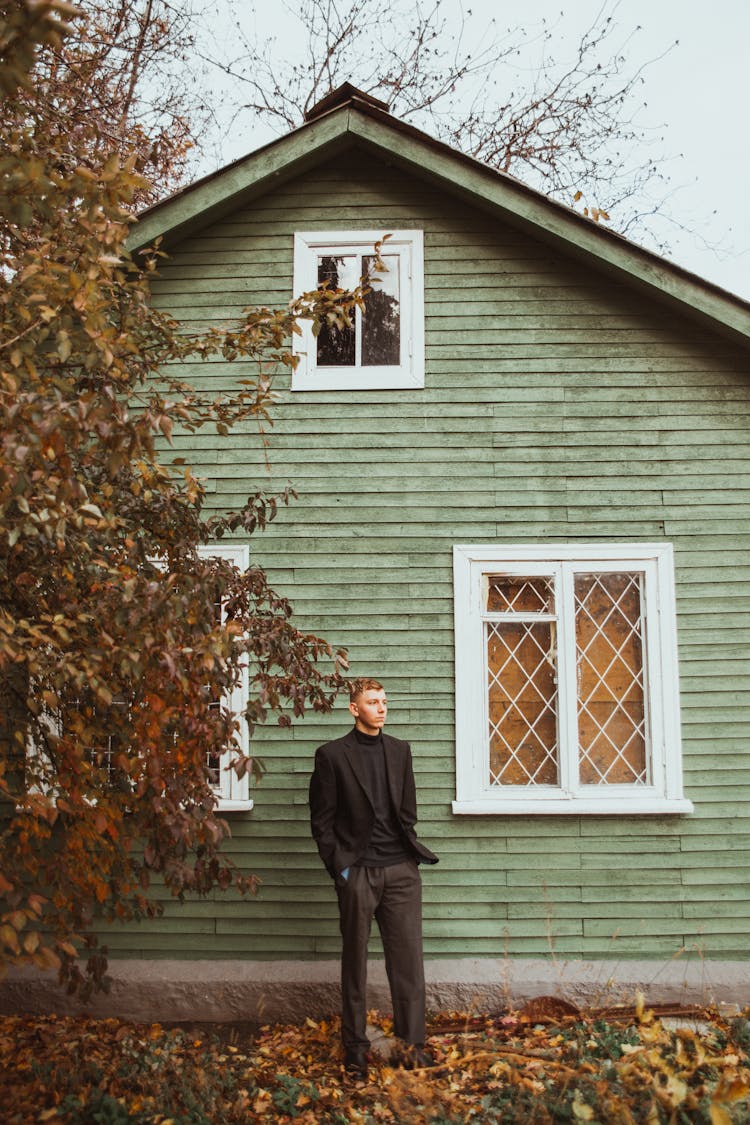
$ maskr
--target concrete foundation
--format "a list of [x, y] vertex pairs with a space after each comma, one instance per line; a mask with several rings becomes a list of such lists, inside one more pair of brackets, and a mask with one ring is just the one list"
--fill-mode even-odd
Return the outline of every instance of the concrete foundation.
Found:
[[[257, 1024], [298, 1021], [326, 1016], [339, 1010], [339, 962], [171, 961], [120, 960], [110, 963], [111, 991], [82, 1004], [59, 989], [55, 975], [18, 969], [0, 982], [0, 1014], [85, 1014], [99, 1017], [114, 1016], [137, 1021], [239, 1022]], [[710, 1004], [731, 1011], [750, 1005], [750, 962], [697, 961], [555, 961], [551, 959], [467, 959], [435, 960], [426, 964], [428, 1010], [498, 1012], [540, 996], [558, 996], [583, 1007], [632, 1002], [636, 991], [643, 991], [649, 1003]], [[387, 1013], [391, 1006], [383, 962], [373, 961], [369, 969], [368, 1006]]]

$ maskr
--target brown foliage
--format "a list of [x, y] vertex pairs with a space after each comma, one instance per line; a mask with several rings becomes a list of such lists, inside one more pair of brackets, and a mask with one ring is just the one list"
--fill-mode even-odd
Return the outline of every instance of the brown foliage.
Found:
[[[55, 156], [58, 168], [70, 171], [79, 163], [94, 170], [115, 152], [145, 179], [135, 190], [134, 201], [139, 204], [157, 197], [182, 179], [191, 149], [208, 116], [192, 84], [184, 79], [185, 56], [197, 47], [191, 2], [174, 6], [165, 0], [80, 0], [76, 5], [52, 6], [66, 21], [66, 33], [47, 40], [46, 48], [34, 58], [34, 86], [27, 96], [20, 94], [16, 104], [22, 116], [28, 110], [39, 137]], [[37, 12], [44, 11], [45, 4], [36, 4]], [[19, 3], [12, 6], [22, 10], [26, 5]]]
[[[283, 723], [309, 708], [327, 710], [341, 683], [341, 661], [325, 641], [295, 628], [289, 603], [273, 591], [260, 567], [243, 573], [225, 560], [202, 557], [198, 549], [224, 536], [260, 531], [292, 493], [275, 498], [256, 491], [237, 512], [205, 516], [203, 486], [188, 466], [164, 457], [174, 429], [193, 432], [209, 425], [223, 436], [240, 421], [268, 422], [272, 397], [268, 372], [293, 363], [288, 343], [300, 317], [342, 319], [362, 294], [310, 293], [280, 311], [250, 309], [235, 328], [195, 337], [149, 307], [149, 279], [159, 260], [154, 253], [137, 265], [124, 252], [131, 207], [147, 185], [138, 168], [148, 166], [139, 125], [116, 137], [107, 132], [128, 72], [107, 73], [109, 40], [89, 44], [77, 11], [62, 0], [19, 0], [3, 7], [0, 27], [3, 139], [0, 155], [0, 919], [0, 967], [7, 962], [59, 968], [72, 987], [82, 981], [73, 956], [96, 915], [111, 920], [152, 914], [158, 909], [148, 890], [155, 874], [177, 895], [230, 886], [252, 892], [256, 880], [218, 855], [229, 826], [217, 815], [207, 756], [231, 752], [238, 775], [259, 767], [236, 747], [239, 716], [220, 705], [249, 666], [250, 700], [245, 718], [250, 727], [278, 712]], [[166, 373], [167, 363], [187, 357], [249, 360], [258, 372], [224, 396], [205, 393]], [[76, 92], [71, 52], [87, 67], [87, 87], [103, 85], [90, 116]], [[63, 57], [69, 59], [66, 91], [49, 83], [60, 78]], [[100, 982], [102, 960], [93, 955], [88, 970]]]
[[[0, 1096], [9, 1125], [39, 1122], [133, 1121], [141, 1123], [278, 1122], [294, 1120], [303, 1125], [374, 1125], [378, 1123], [456, 1125], [473, 1120], [494, 1125], [532, 1125], [565, 1121], [663, 1124], [686, 1121], [718, 1125], [748, 1122], [747, 1097], [750, 1091], [747, 1022], [739, 1018], [732, 1027], [708, 1012], [699, 1031], [686, 1026], [670, 1031], [643, 1009], [639, 1020], [633, 1010], [619, 1027], [584, 1016], [565, 1016], [542, 1026], [521, 1023], [512, 1013], [496, 1019], [445, 1012], [433, 1020], [428, 1044], [435, 1057], [435, 1066], [409, 1072], [375, 1057], [365, 1081], [351, 1079], [343, 1069], [337, 1019], [264, 1028], [254, 1040], [227, 1027], [217, 1039], [203, 1029], [167, 1030], [158, 1025], [137, 1025], [111, 1020], [10, 1017], [0, 1021]], [[388, 1033], [391, 1022], [373, 1014], [371, 1019]]]

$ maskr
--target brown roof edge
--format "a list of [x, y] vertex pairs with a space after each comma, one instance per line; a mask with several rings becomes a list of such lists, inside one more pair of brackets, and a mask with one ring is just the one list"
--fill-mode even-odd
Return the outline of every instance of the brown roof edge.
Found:
[[[387, 105], [347, 82], [333, 91], [311, 108], [304, 123], [284, 136], [269, 142], [254, 152], [237, 159], [226, 166], [179, 190], [169, 197], [151, 206], [139, 215], [141, 219], [216, 179], [249, 160], [256, 160], [279, 144], [328, 116], [332, 117], [348, 108], [355, 114], [359, 114], [427, 147], [439, 156], [448, 157], [497, 182], [504, 182], [518, 196], [540, 203], [554, 214], [568, 219], [599, 241], [617, 248], [648, 269], [666, 270], [678, 284], [698, 285], [705, 293], [723, 302], [727, 301], [746, 318], [750, 312], [750, 301], [704, 278], [607, 227], [599, 227], [570, 206], [553, 199], [510, 174], [494, 168], [422, 131], [409, 123], [391, 115]], [[739, 331], [745, 347], [750, 340], [750, 331], [744, 326]], [[682, 303], [695, 304], [690, 297], [677, 298]], [[710, 320], [722, 321], [715, 313], [708, 313]], [[359, 134], [358, 143], [368, 143], [368, 138]]]
[[359, 89], [347, 81], [330, 92], [312, 106], [304, 115], [304, 120], [308, 122], [348, 103], [359, 104], [374, 108], [386, 113], [390, 113], [390, 107], [387, 103]]
[[285, 134], [268, 141], [259, 147], [200, 177], [176, 189], [157, 201], [143, 208], [134, 218], [138, 221], [170, 203], [219, 178], [232, 169], [270, 149], [281, 141], [304, 129], [312, 121], [342, 108], [347, 105], [365, 112], [374, 112], [387, 115], [390, 124], [397, 124], [400, 120], [391, 116], [388, 104], [360, 90], [349, 82], [345, 82], [316, 103], [304, 116], [304, 121]]

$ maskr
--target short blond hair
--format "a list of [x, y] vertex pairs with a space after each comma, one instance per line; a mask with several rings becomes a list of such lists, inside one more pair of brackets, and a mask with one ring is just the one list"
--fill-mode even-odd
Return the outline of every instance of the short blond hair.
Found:
[[374, 678], [362, 677], [351, 680], [348, 685], [349, 691], [350, 702], [354, 702], [361, 694], [367, 691], [374, 690], [380, 691], [385, 690], [382, 684]]

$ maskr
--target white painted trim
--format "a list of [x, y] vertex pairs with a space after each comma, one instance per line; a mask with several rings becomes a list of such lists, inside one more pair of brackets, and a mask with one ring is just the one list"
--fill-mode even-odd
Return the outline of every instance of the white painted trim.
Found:
[[[254, 802], [252, 798], [242, 799], [235, 799], [220, 797], [217, 807], [217, 811], [225, 813], [234, 812], [248, 812], [252, 810], [254, 806]], [[235, 781], [241, 781], [237, 779], [235, 774]]]
[[[454, 547], [456, 728], [456, 798], [452, 807], [455, 814], [656, 814], [693, 812], [693, 804], [682, 795], [680, 720], [672, 545], [667, 543], [607, 543], [603, 544], [500, 544], [458, 545]], [[575, 663], [570, 659], [572, 608], [568, 603], [570, 579], [580, 563], [580, 570], [634, 569], [643, 574], [644, 680], [646, 687], [651, 775], [648, 786], [584, 786], [577, 781], [577, 717], [575, 703]], [[547, 787], [493, 787], [489, 784], [484, 623], [505, 616], [482, 611], [482, 577], [500, 564], [506, 573], [554, 575], [561, 604], [558, 608], [558, 726], [561, 784]]]
[[[673, 557], [672, 544], [667, 542], [623, 542], [619, 543], [603, 542], [599, 543], [499, 544], [455, 545], [453, 551], [469, 560], [489, 563], [506, 562], [523, 568], [526, 561], [545, 563], [557, 561], [585, 561], [587, 565], [602, 561], [620, 564], [624, 560], [643, 560], [660, 556]], [[536, 573], [542, 574], [546, 572], [543, 566]]]
[[[220, 767], [220, 785], [216, 792], [219, 797], [217, 812], [246, 812], [252, 810], [254, 802], [249, 796], [249, 779], [247, 775], [241, 778], [228, 766], [233, 756], [233, 751], [227, 751], [221, 756]], [[198, 554], [202, 557], [220, 558], [233, 563], [243, 572], [249, 568], [249, 548], [248, 544], [224, 543], [214, 543], [198, 547]], [[242, 681], [232, 692], [227, 705], [234, 713], [242, 714], [246, 707], [249, 687], [247, 663], [242, 668]], [[238, 738], [238, 748], [243, 755], [249, 754], [249, 736], [246, 722], [242, 721]]]
[[[249, 796], [249, 777], [238, 778], [234, 771], [227, 768], [233, 753], [228, 750], [221, 758], [221, 790], [217, 807], [219, 812], [246, 812], [252, 810], [254, 802]], [[242, 572], [249, 568], [249, 547], [245, 544], [217, 544], [198, 546], [197, 552], [200, 557], [219, 557], [233, 562]], [[248, 671], [246, 661], [243, 666], [241, 683], [231, 693], [229, 705], [233, 712], [244, 713], [247, 702], [249, 687]], [[249, 755], [249, 735], [246, 723], [241, 723], [238, 740], [239, 748], [244, 755]], [[30, 743], [25, 750], [28, 757], [39, 756], [43, 752]], [[148, 560], [155, 566], [163, 570], [166, 564], [163, 559], [153, 556]], [[44, 794], [52, 801], [56, 801], [57, 791], [51, 790]], [[37, 786], [31, 786], [30, 793], [42, 792]], [[97, 804], [97, 798], [89, 798], [91, 805]], [[55, 721], [54, 716], [50, 716], [50, 723]]]
[[367, 253], [388, 234], [388, 239], [382, 250], [384, 254], [398, 253], [402, 263], [400, 299], [401, 333], [401, 361], [398, 366], [386, 367], [317, 368], [315, 361], [316, 347], [311, 324], [304, 321], [300, 323], [302, 334], [293, 338], [293, 353], [300, 359], [292, 375], [291, 391], [418, 389], [424, 388], [424, 256], [423, 233], [420, 229], [387, 231], [371, 230], [305, 231], [294, 234], [294, 293], [299, 294], [317, 289], [317, 257], [320, 252], [335, 252]]
[[582, 798], [571, 794], [568, 798], [552, 797], [548, 800], [525, 796], [514, 799], [490, 798], [465, 801], [453, 800], [452, 810], [455, 815], [645, 815], [686, 814], [694, 812], [694, 805], [689, 799], [641, 798], [634, 800], [623, 798]]

